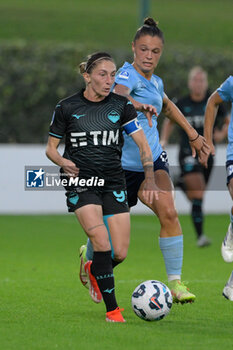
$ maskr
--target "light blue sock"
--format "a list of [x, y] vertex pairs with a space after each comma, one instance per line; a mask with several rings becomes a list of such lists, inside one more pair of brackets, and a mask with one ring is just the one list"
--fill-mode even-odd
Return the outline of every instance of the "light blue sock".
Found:
[[[111, 244], [111, 249], [112, 253], [111, 254], [113, 259], [114, 255], [114, 250], [112, 244], [109, 228], [107, 220], [110, 217], [114, 215], [105, 215], [104, 217], [103, 215], [103, 220], [108, 232], [110, 244]], [[89, 260], [93, 260], [93, 247], [91, 242], [89, 238], [88, 239], [87, 244], [86, 259]]]
[[166, 268], [167, 275], [181, 275], [182, 266], [183, 262], [183, 235], [178, 235], [180, 236], [166, 237], [159, 237], [159, 244], [161, 251], [163, 255]]

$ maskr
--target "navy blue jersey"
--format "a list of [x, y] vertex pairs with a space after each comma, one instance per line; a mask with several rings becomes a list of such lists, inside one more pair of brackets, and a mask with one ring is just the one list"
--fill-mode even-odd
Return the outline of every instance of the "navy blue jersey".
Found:
[[59, 102], [55, 109], [50, 127], [50, 135], [57, 138], [62, 138], [65, 134], [65, 150], [62, 156], [73, 161], [80, 170], [79, 177], [87, 179], [94, 176], [105, 180], [104, 190], [117, 189], [122, 189], [122, 185], [125, 185], [124, 174], [121, 165], [121, 152], [123, 144], [123, 135], [122, 137], [123, 128], [129, 135], [141, 128], [137, 123], [137, 114], [131, 102], [123, 96], [111, 93], [103, 100], [99, 102], [93, 102], [86, 99], [83, 95], [83, 91]]

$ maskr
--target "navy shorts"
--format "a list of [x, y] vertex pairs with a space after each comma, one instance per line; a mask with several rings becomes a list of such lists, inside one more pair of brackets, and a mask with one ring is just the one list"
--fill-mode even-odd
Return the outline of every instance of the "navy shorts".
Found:
[[232, 177], [233, 179], [233, 160], [228, 160], [226, 163], [227, 180], [227, 185], [228, 185], [231, 179]]
[[[140, 187], [145, 178], [144, 173], [145, 172], [140, 172], [125, 170], [126, 186], [127, 187], [128, 203], [129, 207], [132, 207], [136, 205], [138, 200], [138, 196], [137, 195]], [[154, 171], [161, 170], [165, 170], [169, 175], [169, 166], [167, 154], [164, 150], [154, 162]]]
[[120, 213], [129, 212], [129, 209], [127, 199], [127, 192], [124, 190], [120, 190], [109, 192], [101, 192], [90, 190], [89, 190], [78, 193], [74, 191], [67, 191], [65, 195], [66, 195], [67, 199], [66, 201], [69, 212], [73, 212], [77, 209], [89, 204], [94, 204], [102, 206], [103, 215], [111, 215]]

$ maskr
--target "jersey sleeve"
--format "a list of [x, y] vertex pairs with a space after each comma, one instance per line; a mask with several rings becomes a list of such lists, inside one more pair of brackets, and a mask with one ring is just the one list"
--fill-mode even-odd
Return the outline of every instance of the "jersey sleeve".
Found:
[[217, 90], [217, 91], [224, 102], [225, 101], [233, 101], [233, 77], [231, 76], [227, 78], [223, 83]]
[[131, 135], [136, 132], [142, 129], [137, 119], [137, 113], [133, 105], [130, 101], [127, 101], [124, 110], [124, 112], [122, 120], [122, 126], [127, 135]]
[[127, 87], [131, 90], [130, 91], [134, 90], [135, 87], [137, 82], [135, 76], [134, 78], [133, 72], [129, 69], [125, 69], [123, 68], [118, 71], [116, 76], [115, 79], [115, 85], [117, 84], [126, 86]]
[[159, 81], [159, 85], [158, 83], [159, 87], [159, 91], [162, 98], [163, 100], [164, 96], [164, 85], [162, 80], [160, 77]]
[[49, 130], [49, 135], [57, 138], [62, 139], [66, 131], [66, 123], [63, 111], [62, 106], [63, 105], [59, 104], [55, 107], [52, 118]]

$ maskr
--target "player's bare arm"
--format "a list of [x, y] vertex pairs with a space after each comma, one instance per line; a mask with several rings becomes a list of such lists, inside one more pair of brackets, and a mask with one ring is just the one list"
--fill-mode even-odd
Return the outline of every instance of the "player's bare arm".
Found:
[[76, 166], [72, 161], [61, 156], [57, 149], [59, 145], [60, 141], [60, 139], [50, 136], [49, 136], [47, 145], [46, 150], [46, 156], [54, 163], [62, 168], [67, 175], [71, 177], [75, 177], [79, 174], [79, 170]]
[[151, 150], [144, 133], [143, 130], [139, 130], [139, 131], [131, 135], [133, 139], [139, 148], [141, 161], [144, 169], [145, 177], [145, 185], [142, 194], [146, 201], [150, 203], [154, 202], [153, 201], [154, 195], [156, 200], [159, 200], [159, 195], [158, 197], [159, 192], [163, 192], [157, 187], [154, 180], [153, 159]]
[[208, 162], [209, 154], [215, 155], [215, 148], [213, 142], [213, 128], [217, 113], [219, 106], [223, 101], [219, 95], [217, 91], [215, 91], [209, 98], [206, 107], [205, 115], [204, 128], [204, 136], [209, 147], [208, 153], [201, 156], [199, 160], [202, 165], [206, 167]]
[[205, 138], [197, 133], [197, 132], [190, 124], [181, 112], [172, 101], [168, 98], [166, 94], [164, 94], [163, 103], [163, 113], [172, 121], [176, 123], [185, 131], [189, 138], [190, 144], [192, 151], [192, 156], [195, 157], [197, 152], [200, 158], [202, 154], [207, 154], [209, 147], [206, 142]]
[[117, 84], [114, 89], [114, 92], [120, 95], [124, 96], [130, 100], [137, 111], [143, 112], [147, 119], [148, 119], [148, 123], [151, 128], [152, 126], [152, 116], [154, 115], [158, 116], [156, 108], [152, 105], [148, 104], [144, 104], [137, 101], [130, 96], [130, 89], [127, 87], [121, 84]]
[[214, 155], [215, 154], [214, 150], [213, 141], [213, 128], [217, 113], [219, 106], [223, 101], [219, 95], [217, 91], [215, 91], [209, 98], [206, 107], [205, 115], [204, 130], [204, 136], [206, 140], [210, 147], [210, 153]]

